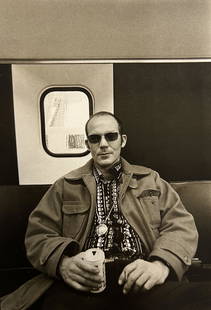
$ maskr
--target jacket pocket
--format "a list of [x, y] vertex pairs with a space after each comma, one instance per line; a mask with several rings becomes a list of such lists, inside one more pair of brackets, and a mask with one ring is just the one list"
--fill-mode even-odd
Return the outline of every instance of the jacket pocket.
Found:
[[153, 230], [156, 236], [157, 238], [159, 234], [159, 229], [161, 221], [161, 217], [159, 205], [159, 201], [160, 191], [156, 190], [152, 190], [150, 189], [148, 190], [144, 190], [139, 197], [141, 204], [148, 219], [151, 227]]
[[82, 203], [79, 201], [64, 201], [62, 208], [63, 214], [63, 235], [66, 237], [70, 237], [75, 238], [81, 229], [86, 220], [88, 216], [90, 206], [87, 204]]

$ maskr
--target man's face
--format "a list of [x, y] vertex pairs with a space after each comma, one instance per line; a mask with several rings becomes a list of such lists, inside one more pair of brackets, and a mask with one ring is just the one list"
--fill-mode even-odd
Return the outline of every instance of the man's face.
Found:
[[[88, 136], [93, 135], [100, 135], [101, 137], [100, 141], [96, 143], [92, 143], [87, 140], [86, 143], [87, 147], [90, 151], [95, 164], [99, 169], [108, 169], [115, 163], [120, 159], [121, 148], [125, 146], [127, 138], [126, 135], [120, 135], [117, 121], [113, 117], [108, 115], [102, 116], [96, 116], [89, 122], [87, 130], [88, 132]], [[113, 141], [109, 141], [106, 135], [108, 133], [118, 133], [117, 139]]]

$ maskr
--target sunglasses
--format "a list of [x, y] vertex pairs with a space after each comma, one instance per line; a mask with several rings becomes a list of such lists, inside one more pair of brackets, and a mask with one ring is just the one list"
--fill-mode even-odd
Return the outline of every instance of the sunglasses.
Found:
[[103, 135], [100, 135], [96, 134], [90, 135], [87, 137], [89, 142], [93, 144], [100, 143], [101, 140], [103, 136], [104, 136], [107, 142], [111, 142], [117, 140], [119, 135], [119, 133], [117, 132], [109, 132], [111, 133], [107, 133]]

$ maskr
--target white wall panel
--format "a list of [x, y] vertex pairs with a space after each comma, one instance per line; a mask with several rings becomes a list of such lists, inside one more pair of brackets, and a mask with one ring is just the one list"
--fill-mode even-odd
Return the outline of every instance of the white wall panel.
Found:
[[51, 86], [73, 86], [77, 85], [87, 87], [91, 92], [94, 98], [94, 112], [102, 110], [113, 111], [113, 66], [110, 64], [62, 64], [46, 65], [48, 64], [38, 65], [12, 65], [13, 90], [16, 137], [18, 162], [19, 178], [20, 184], [47, 184], [51, 183], [64, 174], [80, 166], [90, 158], [90, 155], [72, 158], [58, 158], [50, 156], [44, 151], [41, 140], [41, 126], [40, 121], [39, 98], [44, 88]]

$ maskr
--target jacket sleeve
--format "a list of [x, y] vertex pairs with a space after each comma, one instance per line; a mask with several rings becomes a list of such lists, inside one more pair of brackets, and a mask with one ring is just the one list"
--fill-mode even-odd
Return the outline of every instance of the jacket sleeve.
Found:
[[196, 251], [198, 240], [198, 234], [193, 217], [185, 208], [175, 190], [155, 172], [155, 177], [156, 183], [160, 191], [159, 204], [161, 217], [161, 221], [159, 229], [159, 235], [154, 244], [153, 250], [150, 254], [149, 258], [155, 257], [159, 257], [168, 263], [174, 270], [179, 280], [181, 280], [185, 272], [191, 264], [192, 259]]
[[69, 247], [74, 253], [78, 253], [78, 243], [73, 239], [62, 236], [62, 186], [63, 182], [60, 180], [50, 187], [38, 205], [30, 215], [25, 238], [25, 245], [28, 259], [35, 268], [53, 277], [57, 277], [57, 267], [64, 250]]

